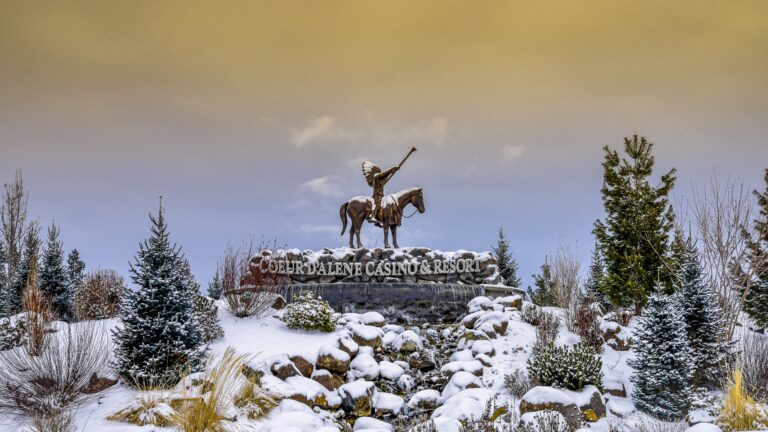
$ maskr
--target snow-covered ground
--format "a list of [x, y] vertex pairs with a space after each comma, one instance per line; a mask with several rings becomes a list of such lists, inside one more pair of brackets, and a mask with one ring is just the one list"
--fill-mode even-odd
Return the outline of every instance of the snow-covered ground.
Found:
[[[459, 431], [459, 420], [481, 416], [488, 400], [493, 398], [516, 408], [519, 402], [505, 387], [505, 376], [517, 370], [526, 371], [536, 337], [536, 328], [522, 320], [519, 309], [481, 301], [470, 305], [470, 309], [484, 310], [477, 321], [490, 331], [502, 321], [509, 321], [504, 331], [489, 340], [468, 341], [460, 336], [467, 331], [460, 323], [444, 328], [398, 326], [377, 321], [376, 315], [347, 314], [343, 317], [335, 332], [326, 333], [291, 330], [274, 313], [262, 318], [236, 318], [229, 313], [223, 303], [219, 303], [219, 317], [226, 336], [210, 345], [212, 357], [220, 357], [229, 346], [250, 357], [249, 366], [266, 371], [262, 385], [277, 393], [290, 394], [303, 393], [309, 400], [318, 395], [336, 408], [323, 409], [286, 398], [265, 417], [259, 420], [238, 419], [235, 430], [262, 432], [296, 432], [337, 431], [333, 414], [339, 411], [338, 402], [347, 396], [353, 398], [370, 393], [374, 411], [389, 412], [425, 412], [417, 407], [433, 404], [438, 406], [427, 411], [440, 432]], [[626, 362], [633, 357], [632, 351], [618, 351], [606, 344], [602, 357], [607, 415], [595, 422], [585, 424], [589, 429], [608, 432], [612, 426], [630, 426], [644, 419], [644, 415], [636, 411], [632, 401], [631, 369]], [[140, 398], [149, 396], [119, 383], [102, 392], [94, 399], [78, 409], [75, 416], [78, 431], [121, 432], [175, 430], [150, 425], [140, 426], [106, 419]], [[294, 376], [282, 380], [272, 375], [270, 366], [288, 362], [288, 357], [299, 355], [313, 364], [319, 362], [318, 353], [333, 359], [352, 360], [345, 378], [347, 383], [337, 390], [329, 390], [308, 377]], [[435, 374], [445, 376], [444, 382], [437, 382], [433, 388], [413, 388], [425, 384], [414, 378], [420, 373], [413, 357], [425, 345], [442, 347], [443, 364], [437, 364]], [[355, 422], [354, 431], [392, 430], [393, 416], [382, 415], [378, 418], [364, 417]], [[580, 338], [561, 324], [557, 340], [559, 345], [574, 345]], [[351, 339], [379, 339], [383, 349], [360, 346]], [[10, 419], [0, 420], [0, 431], [17, 431], [21, 425]], [[634, 320], [628, 327], [619, 329], [625, 338], [631, 336], [635, 324]], [[608, 388], [626, 391], [626, 398], [606, 393]], [[115, 319], [103, 322], [110, 329], [120, 324]], [[562, 318], [563, 311], [556, 308], [544, 308]], [[708, 413], [706, 409], [694, 413], [702, 419], [707, 419]], [[381, 353], [387, 350], [395, 353], [384, 360]], [[565, 392], [573, 400], [580, 398], [580, 394]], [[345, 354], [350, 348], [356, 351], [353, 356]], [[458, 338], [458, 343], [445, 342]], [[67, 324], [57, 323], [59, 329]]]

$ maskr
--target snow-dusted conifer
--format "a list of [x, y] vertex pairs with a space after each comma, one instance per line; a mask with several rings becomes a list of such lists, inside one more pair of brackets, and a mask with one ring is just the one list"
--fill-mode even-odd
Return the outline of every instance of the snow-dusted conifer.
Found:
[[208, 296], [213, 299], [217, 300], [221, 298], [223, 288], [222, 287], [222, 282], [220, 276], [219, 269], [218, 271], [218, 267], [214, 274], [213, 280], [209, 283], [208, 290]]
[[43, 255], [39, 278], [39, 283], [41, 291], [50, 299], [54, 315], [56, 319], [68, 322], [74, 318], [72, 304], [72, 293], [68, 281], [66, 270], [64, 264], [64, 255], [62, 243], [59, 239], [59, 229], [53, 224], [49, 227], [47, 242], [44, 250]]
[[521, 279], [518, 276], [518, 264], [514, 259], [510, 250], [509, 243], [504, 234], [503, 227], [499, 226], [497, 246], [492, 247], [492, 253], [497, 263], [499, 269], [499, 273], [507, 286], [519, 287], [521, 283]]
[[729, 345], [723, 339], [723, 315], [717, 298], [705, 276], [698, 252], [693, 240], [689, 238], [686, 242], [680, 265], [676, 291], [686, 329], [687, 338], [691, 351], [691, 358], [693, 366], [693, 382], [697, 385], [703, 385], [718, 379], [718, 373], [719, 367], [726, 357]]
[[532, 302], [538, 306], [556, 306], [556, 291], [555, 282], [552, 275], [551, 266], [548, 261], [548, 258], [545, 258], [545, 262], [541, 267], [541, 275], [533, 275], [534, 283], [536, 287], [535, 291], [528, 287], [528, 293]]
[[612, 305], [607, 300], [600, 288], [605, 276], [605, 265], [599, 249], [599, 244], [596, 243], [592, 255], [588, 276], [584, 284], [584, 293], [588, 302], [597, 302], [607, 309]]
[[174, 385], [184, 373], [199, 370], [206, 352], [197, 320], [194, 312], [195, 284], [180, 248], [170, 242], [161, 203], [157, 218], [150, 215], [152, 236], [141, 244], [135, 260], [130, 269], [133, 282], [139, 287], [138, 291], [128, 291], [121, 307], [120, 315], [123, 325], [114, 332], [115, 354], [115, 367], [121, 377], [130, 383], [141, 386], [152, 385]]
[[628, 363], [636, 369], [631, 379], [634, 385], [633, 397], [635, 405], [641, 410], [655, 417], [666, 420], [682, 419], [687, 414], [692, 398], [691, 380], [693, 369], [691, 363], [691, 354], [686, 335], [686, 328], [682, 313], [675, 298], [658, 292], [651, 295], [646, 306], [643, 310], [639, 325], [635, 332], [635, 346], [636, 358]]
[[8, 298], [7, 291], [9, 289], [9, 285], [7, 279], [7, 254], [4, 247], [2, 239], [0, 239], [0, 317], [5, 315], [7, 298]]
[[79, 251], [77, 249], [73, 249], [68, 255], [67, 260], [67, 278], [70, 291], [74, 294], [81, 288], [85, 281], [85, 264], [80, 257]]
[[27, 288], [28, 280], [33, 267], [36, 267], [39, 259], [40, 246], [39, 231], [39, 227], [36, 222], [32, 222], [25, 234], [23, 252], [12, 281], [9, 281], [10, 286], [9, 305], [10, 314], [15, 314], [21, 311], [22, 307], [22, 299], [24, 290]]
[[766, 169], [764, 177], [766, 185], [766, 190], [762, 193], [756, 190], [753, 192], [757, 199], [759, 214], [754, 223], [757, 238], [753, 238], [745, 231], [744, 235], [747, 239], [748, 253], [750, 264], [754, 271], [755, 275], [746, 297], [743, 308], [759, 327], [764, 329], [768, 328], [768, 169]]

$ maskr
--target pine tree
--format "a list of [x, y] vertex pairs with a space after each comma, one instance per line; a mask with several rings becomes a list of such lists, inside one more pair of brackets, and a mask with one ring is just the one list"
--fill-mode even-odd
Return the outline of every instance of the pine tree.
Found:
[[556, 306], [556, 297], [555, 299], [556, 290], [555, 283], [552, 274], [550, 265], [547, 258], [545, 258], [545, 262], [541, 267], [541, 275], [532, 275], [536, 288], [535, 292], [528, 286], [528, 293], [533, 303], [539, 306]]
[[63, 245], [59, 238], [59, 230], [53, 223], [48, 230], [47, 243], [43, 253], [42, 263], [39, 276], [39, 285], [42, 292], [50, 299], [53, 313], [56, 319], [68, 322], [72, 321], [74, 317], [72, 305], [72, 296], [63, 259], [64, 259]]
[[757, 190], [753, 192], [757, 199], [759, 210], [759, 216], [754, 222], [757, 238], [751, 238], [745, 230], [744, 234], [747, 241], [749, 263], [754, 271], [755, 275], [744, 302], [743, 309], [760, 328], [768, 328], [768, 168], [765, 172], [766, 189], [762, 194]]
[[7, 261], [8, 259], [2, 239], [0, 239], [0, 317], [4, 317], [6, 309], [7, 291], [9, 289], [9, 285], [7, 279]]
[[216, 269], [213, 279], [209, 284], [208, 289], [208, 296], [213, 299], [217, 300], [221, 298], [222, 292], [222, 284], [218, 268]]
[[85, 264], [80, 257], [79, 251], [77, 249], [73, 249], [68, 255], [67, 260], [67, 281], [73, 297], [84, 283], [85, 279]]
[[506, 286], [520, 287], [521, 281], [517, 274], [518, 270], [518, 265], [512, 256], [509, 245], [509, 241], [505, 237], [503, 227], [499, 226], [497, 246], [492, 247], [492, 253], [497, 263], [501, 277], [502, 277]]
[[22, 310], [22, 300], [24, 291], [27, 288], [28, 280], [33, 268], [37, 268], [38, 264], [40, 248], [39, 229], [38, 224], [34, 222], [30, 224], [25, 236], [23, 251], [20, 261], [9, 290], [10, 298], [9, 309], [11, 314], [16, 314]]
[[601, 285], [605, 277], [605, 267], [602, 256], [599, 249], [599, 245], [596, 244], [592, 254], [588, 277], [584, 284], [584, 294], [587, 300], [592, 303], [597, 302], [607, 309], [611, 306], [602, 291]]
[[672, 228], [674, 216], [667, 198], [676, 181], [675, 168], [663, 175], [659, 187], [653, 187], [648, 180], [653, 171], [654, 158], [651, 154], [652, 144], [643, 137], [635, 135], [631, 138], [625, 138], [624, 147], [628, 159], [621, 158], [615, 150], [605, 147], [604, 182], [601, 190], [606, 215], [605, 219], [596, 221], [594, 231], [605, 261], [606, 276], [601, 286], [608, 299], [616, 306], [642, 308], [657, 281], [662, 281], [665, 291], [671, 283], [673, 275], [664, 264], [669, 255], [669, 233]]
[[138, 291], [128, 291], [121, 307], [120, 315], [123, 326], [113, 333], [115, 346], [115, 367], [121, 377], [130, 383], [141, 386], [152, 385], [174, 385], [184, 373], [199, 370], [206, 352], [194, 310], [194, 304], [196, 285], [191, 277], [188, 263], [178, 247], [170, 241], [161, 203], [157, 217], [150, 215], [151, 227], [151, 236], [141, 244], [136, 257], [130, 268], [133, 282], [139, 287]]
[[706, 280], [704, 270], [696, 246], [690, 237], [686, 242], [677, 279], [677, 296], [686, 330], [687, 340], [691, 350], [691, 359], [693, 366], [693, 383], [697, 385], [711, 384], [718, 379], [719, 365], [726, 359], [729, 345], [723, 341], [723, 315], [717, 298], [710, 285]]
[[687, 413], [692, 400], [691, 380], [693, 372], [691, 362], [691, 353], [686, 336], [686, 328], [681, 310], [673, 297], [662, 293], [655, 293], [649, 298], [635, 333], [635, 359], [628, 362], [635, 370], [631, 378], [634, 385], [633, 397], [635, 405], [641, 410], [663, 420], [675, 420], [683, 418]]

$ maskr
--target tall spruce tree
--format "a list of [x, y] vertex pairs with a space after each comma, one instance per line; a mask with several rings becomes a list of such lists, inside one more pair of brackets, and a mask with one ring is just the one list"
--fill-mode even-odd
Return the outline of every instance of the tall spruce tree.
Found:
[[532, 275], [536, 289], [532, 291], [531, 287], [528, 287], [528, 293], [533, 303], [539, 306], [556, 306], [555, 290], [556, 288], [548, 258], [545, 258], [545, 262], [541, 267], [541, 274], [537, 275]]
[[706, 279], [698, 251], [693, 241], [690, 237], [686, 242], [677, 279], [677, 297], [685, 325], [687, 341], [691, 350], [691, 359], [693, 367], [693, 384], [698, 385], [716, 384], [719, 378], [719, 366], [726, 360], [729, 344], [724, 341], [723, 314], [711, 285]]
[[161, 203], [157, 217], [150, 215], [151, 227], [151, 236], [141, 244], [134, 263], [130, 267], [133, 282], [139, 287], [138, 291], [128, 291], [121, 305], [120, 315], [123, 325], [113, 333], [115, 347], [115, 367], [121, 377], [128, 382], [137, 385], [174, 385], [185, 372], [199, 370], [206, 352], [197, 320], [194, 312], [196, 284], [192, 278], [188, 263], [181, 252], [181, 248], [171, 243]]
[[634, 385], [633, 398], [635, 405], [641, 410], [663, 420], [681, 420], [687, 413], [692, 400], [691, 380], [693, 373], [691, 354], [686, 335], [686, 329], [682, 313], [676, 300], [670, 295], [657, 292], [650, 296], [642, 314], [639, 325], [635, 331], [635, 359], [628, 362], [635, 370], [631, 378]]
[[514, 259], [510, 250], [509, 242], [504, 235], [503, 227], [500, 226], [498, 232], [498, 238], [496, 246], [492, 248], [492, 253], [497, 262], [499, 268], [499, 272], [504, 281], [507, 286], [519, 287], [521, 283], [521, 280], [518, 276], [518, 264]]
[[218, 267], [214, 274], [213, 281], [209, 282], [208, 291], [208, 295], [209, 297], [217, 300], [221, 298], [223, 288], [222, 287], [222, 282], [220, 276], [219, 269], [218, 271]]
[[674, 274], [664, 265], [669, 257], [669, 233], [672, 228], [674, 216], [668, 200], [668, 196], [676, 181], [675, 168], [661, 176], [661, 183], [657, 188], [650, 184], [649, 178], [653, 172], [654, 158], [651, 154], [652, 144], [643, 137], [634, 136], [624, 140], [624, 148], [627, 158], [623, 158], [615, 151], [605, 146], [604, 181], [601, 191], [606, 215], [605, 219], [596, 221], [594, 231], [604, 257], [606, 268], [606, 276], [601, 286], [608, 299], [617, 306], [624, 307], [634, 306], [638, 311], [643, 307], [649, 295], [653, 291], [657, 281], [661, 281], [665, 292], [669, 289]]
[[50, 299], [53, 313], [56, 319], [68, 322], [72, 321], [74, 317], [72, 305], [73, 296], [68, 281], [66, 269], [64, 263], [64, 255], [62, 242], [59, 239], [60, 230], [53, 224], [49, 227], [47, 242], [43, 252], [43, 256], [39, 276], [39, 285], [42, 292]]
[[79, 251], [77, 249], [73, 249], [68, 255], [67, 260], [67, 281], [72, 295], [75, 295], [80, 288], [84, 284], [85, 278], [85, 263], [80, 257]]
[[745, 230], [744, 234], [747, 240], [749, 263], [753, 270], [755, 275], [744, 302], [743, 309], [758, 326], [764, 329], [768, 327], [768, 169], [766, 169], [764, 177], [767, 186], [762, 194], [757, 189], [753, 192], [758, 201], [759, 215], [754, 224], [757, 237], [752, 239]]
[[29, 277], [33, 270], [39, 267], [38, 263], [40, 251], [39, 226], [35, 221], [28, 226], [24, 240], [23, 252], [9, 290], [10, 298], [9, 308], [11, 314], [19, 313], [22, 309], [22, 304], [23, 294], [28, 284]]

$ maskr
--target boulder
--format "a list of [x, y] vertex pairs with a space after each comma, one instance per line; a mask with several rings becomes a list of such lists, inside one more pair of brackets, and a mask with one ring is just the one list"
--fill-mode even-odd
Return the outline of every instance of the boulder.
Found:
[[627, 418], [635, 412], [636, 410], [635, 406], [630, 401], [625, 398], [614, 397], [609, 399], [606, 405], [607, 411], [613, 415], [620, 418]]
[[261, 384], [261, 380], [264, 376], [264, 371], [261, 370], [248, 364], [243, 364], [240, 372], [244, 375], [246, 379], [252, 383], [259, 385]]
[[522, 306], [522, 297], [519, 295], [510, 295], [512, 296], [499, 297], [493, 300], [493, 302], [501, 305], [506, 308], [510, 308], [520, 310]]
[[359, 345], [350, 337], [346, 336], [339, 339], [337, 343], [338, 344], [338, 348], [347, 353], [352, 358], [356, 356], [359, 350]]
[[602, 389], [603, 393], [613, 396], [620, 397], [626, 397], [627, 395], [625, 386], [623, 382], [620, 378], [616, 377], [612, 377], [603, 379], [603, 384]]
[[426, 390], [422, 390], [412, 395], [408, 403], [408, 407], [412, 409], [429, 410], [434, 410], [439, 406], [440, 394], [437, 390], [428, 389]]
[[484, 370], [483, 365], [480, 361], [472, 359], [474, 360], [458, 361], [454, 361], [447, 363], [441, 367], [441, 373], [449, 378], [457, 372], [463, 371], [468, 372], [476, 376], [482, 376]]
[[301, 374], [296, 365], [286, 357], [276, 361], [270, 368], [273, 375], [283, 380], [293, 376], [300, 376]]
[[280, 310], [285, 308], [287, 306], [287, 302], [283, 296], [279, 295], [278, 294], [275, 298], [273, 303], [271, 307], [276, 310]]
[[583, 417], [580, 409], [572, 397], [562, 390], [551, 387], [541, 386], [537, 386], [528, 391], [521, 399], [519, 408], [521, 414], [543, 411], [555, 411], [560, 413], [564, 418], [570, 431], [574, 431], [581, 426]]
[[379, 373], [382, 378], [393, 381], [397, 381], [405, 372], [403, 368], [399, 365], [395, 363], [385, 360], [384, 360], [379, 363]]
[[607, 321], [603, 321], [600, 326], [603, 333], [603, 337], [607, 345], [617, 351], [628, 351], [633, 344], [630, 330], [615, 322]]
[[714, 424], [710, 423], [699, 423], [686, 429], [685, 432], [722, 432], [722, 429]]
[[606, 409], [604, 400], [598, 388], [591, 385], [589, 385], [578, 391], [567, 391], [576, 402], [585, 420], [589, 422], [594, 422], [606, 416]]
[[383, 421], [370, 417], [362, 417], [357, 419], [352, 430], [354, 432], [392, 432], [393, 426]]
[[338, 391], [342, 399], [341, 408], [347, 413], [359, 417], [363, 417], [371, 415], [373, 407], [372, 400], [375, 391], [375, 387], [373, 383], [365, 380], [357, 380], [341, 386]]
[[383, 331], [379, 328], [361, 324], [347, 324], [347, 328], [352, 332], [352, 338], [354, 342], [361, 346], [367, 346], [375, 348], [380, 347], [382, 344]]
[[379, 366], [377, 362], [370, 351], [361, 351], [357, 356], [349, 365], [348, 377], [354, 379], [363, 378], [367, 380], [373, 380], [379, 377]]
[[495, 350], [491, 341], [477, 340], [472, 343], [471, 350], [475, 356], [482, 354], [492, 357], [495, 356]]
[[287, 378], [286, 383], [290, 385], [291, 389], [286, 396], [286, 398], [298, 401], [312, 407], [319, 407], [325, 409], [335, 409], [339, 407], [341, 403], [341, 398], [334, 392], [330, 391], [315, 380], [300, 376], [296, 376]]
[[376, 392], [373, 397], [373, 406], [374, 412], [377, 417], [390, 416], [395, 416], [399, 414], [404, 404], [403, 398], [394, 394], [382, 392]]
[[330, 345], [325, 345], [318, 350], [318, 355], [316, 365], [318, 369], [325, 369], [338, 374], [343, 374], [347, 372], [350, 366], [351, 359], [348, 353]]
[[688, 413], [685, 419], [687, 423], [691, 426], [701, 423], [713, 423], [717, 420], [715, 416], [711, 415], [707, 410], [701, 409], [696, 409], [698, 410], [693, 410]]
[[341, 376], [334, 374], [327, 370], [321, 369], [316, 369], [312, 375], [312, 379], [316, 381], [322, 385], [329, 390], [335, 390], [339, 388], [345, 381]]
[[503, 312], [490, 312], [482, 315], [477, 319], [473, 328], [480, 329], [482, 325], [488, 323], [492, 325], [493, 329], [497, 334], [502, 336], [505, 335], [508, 327], [508, 320]]
[[453, 374], [441, 394], [441, 400], [445, 401], [451, 397], [466, 389], [478, 388], [482, 388], [482, 383], [478, 377], [468, 372], [460, 371]]
[[423, 348], [423, 344], [420, 337], [414, 331], [410, 330], [406, 330], [396, 336], [392, 343], [392, 347], [397, 351], [404, 353], [408, 353], [413, 352], [419, 350]]
[[303, 376], [308, 378], [312, 376], [312, 373], [314, 369], [314, 365], [308, 360], [304, 357], [300, 355], [289, 356], [289, 360], [294, 363], [294, 364], [301, 374]]
[[386, 322], [384, 316], [377, 312], [366, 312], [360, 316], [360, 320], [362, 324], [378, 327], [383, 327]]

